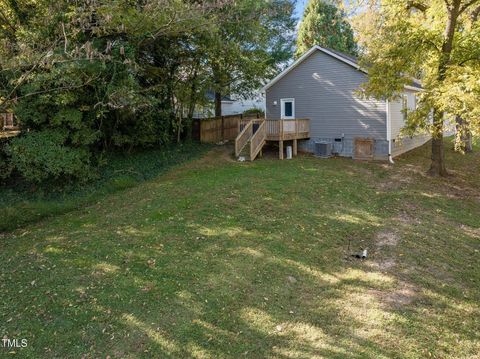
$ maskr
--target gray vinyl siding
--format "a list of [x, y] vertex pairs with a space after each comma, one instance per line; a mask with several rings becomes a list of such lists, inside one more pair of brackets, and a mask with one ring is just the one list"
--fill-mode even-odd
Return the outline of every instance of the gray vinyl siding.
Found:
[[[281, 118], [280, 99], [285, 98], [295, 98], [295, 118], [309, 118], [311, 139], [329, 139], [340, 138], [344, 135], [345, 143], [350, 142], [356, 137], [365, 137], [386, 141], [386, 102], [372, 99], [363, 99], [356, 92], [367, 79], [367, 75], [333, 57], [320, 51], [316, 51], [277, 82], [266, 90], [266, 118], [271, 119], [277, 119]], [[302, 146], [307, 149], [312, 145], [312, 141]], [[349, 155], [349, 151], [345, 151], [344, 155]]]

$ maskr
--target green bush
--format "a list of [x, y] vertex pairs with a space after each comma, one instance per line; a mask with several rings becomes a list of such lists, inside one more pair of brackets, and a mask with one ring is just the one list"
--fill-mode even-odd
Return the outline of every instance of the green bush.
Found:
[[264, 111], [260, 109], [256, 108], [252, 108], [245, 111], [244, 111], [243, 115], [246, 116], [259, 115], [261, 117], [265, 116], [264, 115]]
[[5, 152], [10, 158], [11, 166], [23, 176], [27, 181], [39, 183], [48, 179], [71, 179], [86, 180], [91, 178], [91, 155], [87, 148], [81, 147], [74, 147], [66, 145], [67, 134], [66, 131], [56, 130], [46, 130], [42, 131], [35, 131], [29, 132], [22, 136], [13, 139], [5, 147]]
[[11, 162], [4, 151], [5, 144], [0, 138], [0, 182], [1, 182], [9, 178], [11, 174], [13, 167], [12, 163]]

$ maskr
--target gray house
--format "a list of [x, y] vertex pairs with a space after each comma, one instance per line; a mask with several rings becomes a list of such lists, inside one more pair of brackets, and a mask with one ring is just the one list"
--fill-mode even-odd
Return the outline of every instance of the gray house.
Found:
[[309, 152], [315, 152], [318, 147], [316, 143], [328, 144], [327, 148], [333, 153], [341, 156], [387, 160], [421, 145], [431, 138], [427, 135], [400, 138], [400, 131], [405, 122], [405, 108], [414, 109], [416, 105], [416, 93], [423, 90], [416, 80], [411, 86], [405, 86], [397, 101], [365, 99], [356, 93], [361, 84], [367, 81], [368, 73], [359, 66], [356, 58], [319, 46], [315, 46], [298, 59], [263, 88], [266, 100], [265, 116], [267, 120], [282, 119], [310, 119], [310, 138], [299, 142], [299, 149]]

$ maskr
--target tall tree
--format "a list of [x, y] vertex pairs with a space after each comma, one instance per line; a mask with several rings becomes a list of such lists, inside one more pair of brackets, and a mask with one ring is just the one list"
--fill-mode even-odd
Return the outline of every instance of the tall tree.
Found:
[[295, 24], [293, 16], [294, 0], [240, 0], [225, 4], [212, 14], [217, 28], [212, 35], [208, 58], [208, 62], [212, 75], [212, 87], [215, 92], [215, 116], [221, 116], [221, 100], [223, 95], [231, 93], [242, 96], [248, 96], [258, 89], [263, 80], [272, 76], [276, 71], [278, 65], [290, 58], [293, 52], [293, 32]]
[[325, 47], [352, 55], [357, 55], [357, 46], [354, 37], [353, 30], [348, 20], [344, 11], [328, 0], [309, 0], [304, 12], [302, 20], [298, 31], [296, 55], [298, 57], [315, 45], [319, 45]]
[[[447, 174], [445, 162], [443, 134], [446, 116], [460, 116], [470, 131], [478, 131], [472, 127], [479, 123], [474, 111], [469, 111], [472, 107], [477, 91], [473, 86], [459, 86], [462, 76], [474, 82], [479, 73], [474, 70], [479, 63], [480, 33], [477, 13], [480, 6], [480, 0], [423, 0], [419, 1], [405, 0], [383, 0], [376, 5], [378, 13], [376, 26], [370, 28], [370, 33], [361, 35], [365, 46], [364, 66], [369, 68], [369, 80], [365, 87], [366, 96], [394, 98], [401, 91], [404, 85], [411, 83], [413, 77], [421, 77], [424, 89], [420, 96], [417, 109], [408, 114], [406, 132], [412, 132], [419, 129], [429, 131], [432, 136], [432, 150], [430, 174], [443, 176]], [[452, 101], [452, 92], [455, 91], [456, 100]], [[450, 88], [452, 84], [456, 84], [455, 89]]]
[[29, 129], [13, 140], [6, 150], [0, 149], [23, 176], [36, 182], [49, 178], [78, 177], [91, 173], [90, 168], [102, 157], [97, 154], [115, 147], [130, 149], [135, 146], [148, 146], [180, 139], [189, 121], [184, 121], [185, 116], [192, 117], [196, 105], [205, 101], [203, 96], [207, 89], [224, 93], [246, 94], [260, 85], [262, 79], [270, 76], [276, 64], [291, 56], [294, 22], [292, 16], [293, 0], [231, 0], [209, 1], [147, 0], [95, 0], [83, 1], [57, 0], [0, 0], [0, 111], [13, 110], [21, 126]]

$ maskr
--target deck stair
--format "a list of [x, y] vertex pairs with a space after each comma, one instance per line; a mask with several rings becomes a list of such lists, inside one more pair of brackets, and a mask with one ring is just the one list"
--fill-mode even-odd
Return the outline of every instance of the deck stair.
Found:
[[263, 147], [267, 141], [274, 142], [278, 142], [279, 152], [279, 158], [284, 159], [284, 141], [291, 141], [293, 156], [297, 156], [297, 141], [310, 138], [309, 119], [241, 119], [238, 124], [238, 135], [235, 141], [235, 155], [237, 158], [241, 157], [247, 160], [253, 161], [258, 156], [262, 154]]
[[242, 157], [248, 161], [253, 161], [257, 156], [261, 154], [262, 149], [266, 142], [266, 125], [265, 120], [253, 120], [248, 122], [247, 122], [241, 130], [235, 141], [235, 155], [238, 159]]

